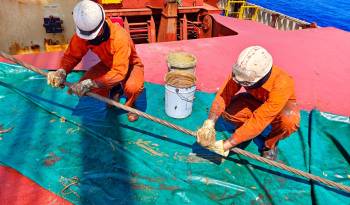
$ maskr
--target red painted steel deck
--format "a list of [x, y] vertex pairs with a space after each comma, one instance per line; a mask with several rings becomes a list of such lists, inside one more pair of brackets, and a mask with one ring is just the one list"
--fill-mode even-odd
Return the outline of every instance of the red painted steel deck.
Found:
[[[347, 82], [350, 82], [350, 76], [349, 72], [350, 66], [349, 58], [350, 44], [350, 33], [334, 28], [322, 28], [291, 31], [279, 31], [259, 23], [234, 19], [217, 15], [213, 15], [216, 22], [238, 33], [238, 35], [222, 37], [175, 42], [170, 42], [150, 44], [142, 44], [135, 46], [145, 65], [145, 79], [150, 82], [162, 84], [167, 69], [165, 60], [168, 52], [179, 50], [191, 52], [197, 56], [198, 60], [197, 72], [198, 82], [198, 89], [209, 92], [213, 92], [218, 88], [229, 73], [240, 51], [247, 46], [256, 45], [261, 45], [267, 48], [273, 55], [275, 64], [283, 68], [295, 78], [298, 101], [303, 109], [317, 108], [323, 111], [350, 116], [350, 107], [347, 102], [350, 102], [350, 90]], [[48, 53], [18, 56], [23, 60], [39, 67], [57, 69], [62, 52]], [[77, 69], [87, 69], [98, 60], [90, 54]]]
[[42, 187], [13, 169], [5, 166], [0, 166], [0, 183], [1, 187], [0, 196], [0, 204], [3, 205], [35, 205], [33, 204], [42, 205], [54, 204], [65, 205], [70, 205], [71, 203], [51, 192], [43, 188]]

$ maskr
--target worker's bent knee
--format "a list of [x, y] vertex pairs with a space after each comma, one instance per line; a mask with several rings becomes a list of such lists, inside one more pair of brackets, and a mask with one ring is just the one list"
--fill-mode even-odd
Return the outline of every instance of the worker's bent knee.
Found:
[[125, 88], [124, 92], [127, 94], [138, 94], [142, 92], [144, 88], [144, 86], [143, 82], [127, 82]]
[[281, 123], [280, 127], [289, 135], [298, 130], [300, 123], [300, 112], [298, 111], [286, 109], [287, 110], [283, 110], [280, 117], [280, 123]]

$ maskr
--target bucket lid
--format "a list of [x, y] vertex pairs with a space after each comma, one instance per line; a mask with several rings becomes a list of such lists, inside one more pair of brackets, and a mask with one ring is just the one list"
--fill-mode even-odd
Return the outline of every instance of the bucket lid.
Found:
[[195, 56], [193, 54], [185, 52], [172, 52], [168, 54], [167, 58], [167, 62], [169, 67], [184, 68], [192, 68], [196, 66], [197, 60]]

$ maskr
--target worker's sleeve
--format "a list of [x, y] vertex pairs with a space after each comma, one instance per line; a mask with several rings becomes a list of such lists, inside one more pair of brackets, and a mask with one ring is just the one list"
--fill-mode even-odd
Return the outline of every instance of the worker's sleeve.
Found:
[[128, 72], [131, 53], [131, 45], [127, 39], [122, 39], [124, 40], [118, 41], [115, 45], [115, 50], [113, 56], [113, 61], [111, 69], [107, 73], [96, 79], [95, 80], [95, 81], [100, 87], [109, 88], [109, 89], [116, 85], [121, 81], [124, 80]]
[[74, 68], [81, 60], [83, 57], [88, 51], [87, 41], [84, 40], [79, 38], [76, 34], [74, 34], [66, 51], [65, 52], [63, 57], [61, 61], [61, 68], [62, 68], [67, 72], [65, 73], [70, 73]]
[[293, 81], [284, 80], [286, 81], [278, 82], [276, 87], [272, 88], [271, 92], [269, 94], [267, 101], [254, 111], [251, 118], [250, 118], [239, 128], [236, 131], [232, 136], [235, 143], [239, 144], [243, 142], [254, 138], [260, 134], [276, 117], [282, 110], [286, 105], [289, 99], [292, 95], [294, 91], [294, 86]]
[[225, 110], [226, 108], [229, 104], [233, 96], [240, 90], [241, 86], [232, 80], [232, 73], [221, 87], [217, 93], [215, 98], [213, 102], [211, 107], [209, 116], [213, 114], [217, 115], [215, 116], [220, 116]]
[[131, 63], [133, 66], [133, 68], [141, 68], [143, 71], [144, 67], [144, 66], [142, 62], [140, 57], [138, 55], [136, 51], [136, 49], [134, 45], [134, 44], [130, 38], [130, 43], [132, 48], [131, 51]]

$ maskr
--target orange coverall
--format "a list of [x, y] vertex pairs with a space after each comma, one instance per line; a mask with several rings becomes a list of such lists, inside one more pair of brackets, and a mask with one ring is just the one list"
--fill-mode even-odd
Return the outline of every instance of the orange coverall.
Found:
[[294, 90], [294, 81], [289, 75], [277, 67], [273, 65], [270, 77], [261, 87], [253, 89], [247, 89], [247, 93], [235, 94], [240, 90], [241, 86], [232, 79], [232, 73], [220, 89], [217, 94], [212, 105], [210, 112], [218, 116], [222, 115], [223, 118], [235, 124], [237, 128], [231, 138], [238, 144], [256, 137], [270, 124], [272, 125], [272, 130], [265, 140], [265, 147], [270, 149], [275, 147], [276, 143], [280, 140], [288, 136], [297, 130], [299, 126], [300, 116], [299, 109], [297, 105]]
[[110, 36], [108, 40], [103, 42], [99, 45], [92, 45], [86, 40], [79, 38], [75, 33], [71, 40], [69, 46], [65, 52], [61, 62], [61, 67], [69, 74], [80, 61], [90, 48], [99, 57], [101, 61], [96, 65], [89, 69], [80, 80], [91, 79], [95, 81], [101, 87], [92, 89], [91, 91], [101, 95], [107, 97], [111, 89], [115, 86], [121, 83], [127, 98], [125, 105], [132, 106], [138, 96], [142, 91], [144, 87], [144, 67], [136, 52], [135, 47], [127, 31], [117, 24], [113, 24], [109, 19], [105, 19], [110, 29]]

